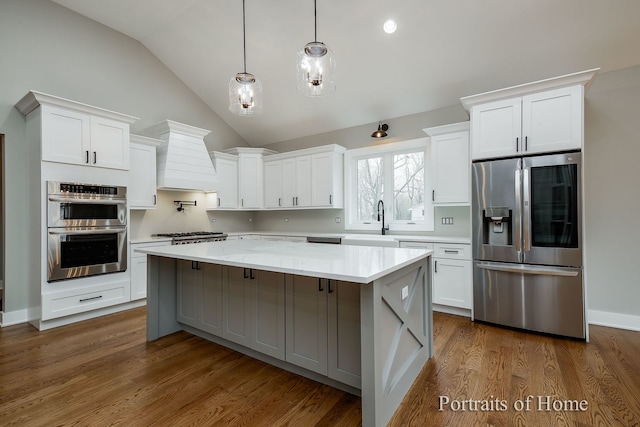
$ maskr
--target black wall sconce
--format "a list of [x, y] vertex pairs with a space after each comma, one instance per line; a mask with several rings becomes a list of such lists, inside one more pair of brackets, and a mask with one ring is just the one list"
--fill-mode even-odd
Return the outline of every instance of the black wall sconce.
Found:
[[378, 127], [378, 129], [371, 134], [372, 139], [373, 138], [383, 138], [387, 136], [388, 136], [386, 132], [389, 128], [388, 124], [383, 124], [380, 120]]

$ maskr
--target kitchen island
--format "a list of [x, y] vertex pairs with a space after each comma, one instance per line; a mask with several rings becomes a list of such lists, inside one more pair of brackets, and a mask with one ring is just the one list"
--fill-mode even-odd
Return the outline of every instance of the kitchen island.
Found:
[[136, 250], [148, 255], [147, 339], [151, 341], [180, 330], [184, 330], [290, 371], [361, 396], [363, 426], [385, 426], [433, 351], [433, 334], [431, 305], [430, 250], [243, 240], [185, 245], [153, 247]]

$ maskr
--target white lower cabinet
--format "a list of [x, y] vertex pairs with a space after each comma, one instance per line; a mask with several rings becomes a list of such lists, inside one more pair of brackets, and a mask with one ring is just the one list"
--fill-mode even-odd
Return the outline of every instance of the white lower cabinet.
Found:
[[130, 260], [131, 286], [130, 297], [131, 301], [147, 298], [147, 255], [145, 254], [135, 252], [135, 249], [146, 247], [163, 246], [171, 245], [169, 241], [163, 242], [155, 242], [133, 243], [130, 244], [130, 252], [131, 256]]
[[438, 305], [471, 310], [472, 306], [471, 294], [472, 284], [472, 276], [470, 244], [456, 244], [421, 242], [400, 242], [400, 248], [420, 248], [433, 249], [432, 264], [432, 293], [433, 303]]
[[360, 285], [346, 282], [291, 275], [287, 275], [286, 282], [287, 319], [286, 324], [286, 361], [357, 388], [361, 388], [360, 343]]

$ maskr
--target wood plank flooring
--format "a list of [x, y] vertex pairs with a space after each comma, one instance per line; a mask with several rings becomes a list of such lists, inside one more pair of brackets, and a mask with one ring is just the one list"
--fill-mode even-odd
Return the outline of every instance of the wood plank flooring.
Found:
[[[26, 324], [0, 329], [0, 425], [31, 426], [73, 425], [82, 426], [213, 426], [266, 426], [287, 425], [356, 426], [361, 424], [360, 399], [356, 397], [268, 365], [181, 331], [151, 343], [145, 341], [145, 307], [42, 332]], [[506, 426], [640, 426], [640, 333], [593, 326], [589, 343], [525, 333], [472, 322], [465, 318], [434, 313], [435, 355], [427, 364], [389, 425], [396, 426], [460, 426], [483, 425]], [[576, 403], [585, 400], [587, 410], [576, 410]], [[527, 395], [532, 397], [526, 410]]]

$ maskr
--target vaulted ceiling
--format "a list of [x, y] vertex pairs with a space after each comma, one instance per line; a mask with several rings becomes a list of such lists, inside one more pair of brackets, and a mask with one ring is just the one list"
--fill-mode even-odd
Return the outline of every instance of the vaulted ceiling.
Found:
[[[228, 111], [228, 84], [230, 79], [243, 70], [242, 0], [52, 0], [55, 2], [140, 41], [250, 144], [257, 146], [441, 108], [457, 104], [460, 97], [598, 67], [604, 72], [640, 64], [640, 0], [317, 0], [318, 39], [334, 50], [337, 65], [335, 94], [320, 98], [307, 98], [295, 91], [295, 53], [314, 38], [314, 6], [312, 0], [246, 0], [246, 26], [247, 70], [263, 82], [264, 90], [264, 113], [256, 117], [238, 117]], [[387, 18], [396, 19], [399, 27], [394, 34], [386, 34], [381, 27]]]

